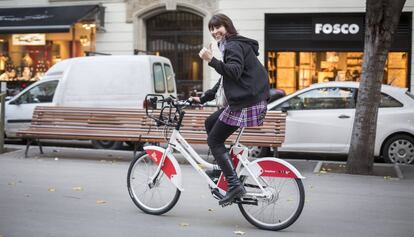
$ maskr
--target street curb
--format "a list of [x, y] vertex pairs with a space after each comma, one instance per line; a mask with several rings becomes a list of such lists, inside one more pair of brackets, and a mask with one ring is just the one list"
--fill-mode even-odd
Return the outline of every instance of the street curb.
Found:
[[318, 161], [318, 162], [315, 167], [313, 173], [319, 173], [323, 163], [323, 161]]
[[[374, 163], [374, 168], [375, 166], [380, 167], [393, 167], [398, 178], [399, 179], [404, 179], [403, 173], [402, 172], [400, 168], [400, 165], [396, 164], [388, 164]], [[336, 161], [319, 161], [316, 165], [313, 171], [313, 173], [317, 173], [321, 172], [321, 169], [323, 165], [323, 163], [339, 164], [343, 164], [346, 165], [346, 162]], [[334, 171], [333, 173], [335, 173]]]

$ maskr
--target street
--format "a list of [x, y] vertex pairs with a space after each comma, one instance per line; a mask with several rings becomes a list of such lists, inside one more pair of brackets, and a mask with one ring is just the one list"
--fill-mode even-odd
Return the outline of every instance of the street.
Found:
[[392, 236], [405, 237], [412, 236], [413, 230], [414, 208], [412, 204], [414, 197], [414, 167], [407, 166], [401, 167], [405, 178], [401, 180], [376, 176], [362, 176], [326, 173], [312, 173], [317, 162], [304, 160], [290, 161], [307, 177], [304, 181], [306, 196], [304, 211], [296, 223], [287, 229], [277, 233], [257, 229], [245, 220], [235, 205], [222, 209], [210, 194], [209, 190], [204, 182], [189, 165], [182, 165], [184, 190], [176, 206], [169, 212], [161, 216], [153, 216], [142, 213], [131, 201], [126, 188], [126, 177], [131, 151], [110, 151], [86, 149], [46, 147], [44, 155], [39, 156], [37, 147], [32, 147], [27, 159], [23, 158], [23, 150], [16, 146], [17, 150], [0, 155], [0, 233], [1, 237], [92, 236], [217, 236], [233, 236], [240, 234], [247, 236], [379, 236]]

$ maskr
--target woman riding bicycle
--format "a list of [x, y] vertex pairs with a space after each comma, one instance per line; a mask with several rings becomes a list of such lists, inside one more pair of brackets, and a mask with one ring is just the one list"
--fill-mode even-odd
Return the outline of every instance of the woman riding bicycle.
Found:
[[[259, 54], [257, 41], [239, 35], [234, 26], [230, 18], [223, 14], [217, 14], [212, 16], [208, 24], [209, 29], [213, 38], [218, 42], [218, 47], [223, 55], [223, 62], [213, 57], [210, 44], [209, 49], [204, 48], [199, 52], [199, 56], [204, 60], [221, 75], [220, 79], [212, 89], [206, 91], [202, 97], [190, 97], [194, 102], [204, 103], [214, 99], [221, 104], [222, 108], [211, 115], [205, 120], [205, 125], [208, 136], [208, 145], [217, 163], [225, 175], [228, 185], [228, 189], [226, 195], [219, 202], [220, 205], [227, 205], [247, 192], [239, 180], [232, 161], [229, 156], [224, 143], [228, 137], [232, 134], [240, 127], [245, 127], [258, 126], [262, 125], [267, 109], [267, 103], [269, 87], [267, 71], [257, 58]], [[216, 94], [219, 95], [216, 99]]]

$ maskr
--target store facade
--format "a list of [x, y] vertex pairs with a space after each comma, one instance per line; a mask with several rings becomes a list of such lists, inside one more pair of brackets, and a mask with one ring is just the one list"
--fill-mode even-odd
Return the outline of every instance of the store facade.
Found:
[[[361, 76], [365, 29], [364, 22], [366, 13], [297, 13], [293, 14], [265, 14], [265, 61], [269, 74], [269, 82], [272, 87], [285, 90], [287, 94], [306, 87], [314, 83], [330, 81], [359, 81]], [[404, 12], [401, 16], [387, 60], [384, 70], [383, 83], [405, 88], [410, 86], [412, 31], [412, 12]]]
[[97, 30], [103, 27], [104, 18], [104, 9], [100, 4], [94, 5], [80, 5], [37, 7], [5, 8], [0, 8], [0, 80], [2, 91], [7, 91], [9, 95], [13, 95], [30, 84], [40, 79], [45, 72], [54, 64], [64, 59], [74, 57], [84, 56], [90, 51], [95, 51], [96, 45], [95, 39]]
[[[87, 50], [114, 55], [134, 54], [134, 52], [152, 52], [170, 58], [174, 68], [179, 94], [185, 97], [195, 91], [205, 91], [212, 87], [221, 76], [198, 57], [198, 51], [213, 41], [206, 23], [214, 13], [224, 13], [232, 19], [236, 28], [241, 35], [257, 40], [259, 44], [259, 59], [269, 71], [269, 83], [274, 88], [280, 88], [290, 93], [314, 83], [324, 81], [358, 81], [361, 73], [364, 31], [365, 0], [336, 1], [326, 0], [313, 1], [295, 0], [286, 1], [278, 0], [256, 2], [252, 1], [238, 1], [235, 8], [235, 1], [221, 0], [200, 1], [196, 0], [115, 0], [87, 1], [94, 10], [89, 16], [89, 11], [78, 10], [68, 14], [68, 7], [86, 4], [81, 0], [36, 0], [24, 2], [30, 6], [19, 7], [20, 0], [7, 0], [0, 3], [0, 69], [1, 81], [7, 81], [7, 87], [12, 87], [13, 83], [21, 85], [25, 78], [34, 78], [56, 62], [65, 58], [83, 56]], [[397, 33], [396, 39], [389, 54], [383, 82], [402, 87], [414, 88], [412, 65], [412, 11], [414, 11], [414, 0], [407, 0]], [[25, 25], [23, 21], [11, 23], [12, 17], [5, 24], [9, 11], [14, 12], [20, 8], [34, 8], [47, 10], [50, 14], [55, 6], [58, 11], [55, 16], [63, 17], [61, 23], [53, 25], [56, 19], [41, 19], [43, 13], [34, 13], [29, 15], [30, 10], [15, 16], [37, 24]], [[214, 55], [218, 58], [222, 57], [219, 50], [214, 46]], [[21, 41], [13, 44], [13, 35]], [[33, 42], [28, 43], [28, 38], [33, 38]], [[6, 66], [9, 72], [6, 79]], [[104, 25], [104, 30], [99, 30]]]

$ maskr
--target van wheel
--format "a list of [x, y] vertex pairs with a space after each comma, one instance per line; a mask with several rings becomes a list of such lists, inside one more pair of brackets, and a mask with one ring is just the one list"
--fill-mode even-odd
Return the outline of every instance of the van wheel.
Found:
[[92, 144], [94, 148], [99, 149], [107, 149], [118, 150], [122, 148], [123, 146], [123, 142], [114, 141], [104, 140], [92, 140]]
[[410, 136], [402, 134], [393, 136], [387, 140], [383, 147], [382, 154], [385, 161], [389, 163], [406, 164], [414, 163], [414, 138]]
[[[141, 142], [137, 144], [137, 150], [139, 151], [143, 151], [143, 146], [144, 148], [145, 143]], [[127, 147], [134, 149], [134, 144], [136, 143], [132, 142], [126, 141], [128, 142], [124, 142], [129, 146]]]

